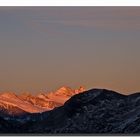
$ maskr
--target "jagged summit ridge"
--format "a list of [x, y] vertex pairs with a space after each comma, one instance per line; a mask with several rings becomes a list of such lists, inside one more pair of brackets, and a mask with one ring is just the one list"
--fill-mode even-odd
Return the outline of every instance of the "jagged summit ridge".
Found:
[[[10, 111], [9, 112], [14, 115], [15, 109], [15, 107], [19, 109], [21, 114], [26, 112], [29, 113], [39, 113], [51, 110], [55, 108], [56, 107], [62, 106], [66, 101], [74, 95], [82, 92], [86, 90], [82, 87], [81, 87], [78, 89], [71, 89], [70, 87], [64, 86], [59, 89], [53, 92], [47, 93], [40, 93], [36, 95], [32, 95], [31, 93], [27, 92], [17, 95], [15, 93], [9, 92], [1, 93], [0, 96], [0, 109], [1, 111], [6, 110], [6, 112]], [[14, 106], [14, 111], [13, 109]]]
[[[65, 134], [63, 133], [70, 134], [112, 134], [136, 134], [140, 133], [140, 93], [133, 94], [129, 95], [124, 95], [110, 90], [104, 89], [91, 89], [80, 94], [76, 94], [66, 101], [63, 105], [52, 110], [40, 113], [32, 114], [31, 113], [26, 115], [22, 118], [14, 117], [14, 123], [11, 117], [6, 118], [0, 116], [3, 123], [0, 128], [0, 132], [7, 132], [8, 129], [12, 133], [20, 132], [29, 133], [57, 134], [55, 133]], [[54, 97], [50, 98], [47, 95], [47, 98], [53, 102]], [[43, 97], [41, 96], [43, 99], [46, 94], [43, 94]], [[15, 129], [10, 129], [13, 127]], [[16, 121], [16, 126], [15, 124]]]

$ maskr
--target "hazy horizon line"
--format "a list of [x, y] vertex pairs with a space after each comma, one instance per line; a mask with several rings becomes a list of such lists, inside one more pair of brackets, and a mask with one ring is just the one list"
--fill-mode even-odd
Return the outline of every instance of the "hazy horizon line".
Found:
[[140, 91], [128, 92], [122, 92], [122, 91], [118, 89], [109, 88], [105, 87], [107, 88], [103, 87], [96, 87], [98, 86], [94, 87], [96, 86], [92, 87], [88, 87], [87, 89], [87, 87], [82, 85], [81, 87], [81, 85], [77, 87], [76, 85], [75, 87], [63, 85], [61, 86], [60, 86], [56, 88], [55, 88], [52, 90], [48, 90], [42, 89], [34, 91], [36, 90], [32, 91], [33, 90], [19, 90], [21, 91], [13, 90], [2, 90], [1, 89], [0, 94], [7, 93], [13, 93], [17, 95], [19, 94], [28, 93], [32, 95], [35, 95], [41, 93], [47, 93], [45, 94], [49, 93], [53, 92], [51, 93], [55, 92], [63, 87], [69, 88], [73, 90], [80, 89], [78, 88], [82, 87], [86, 90], [84, 91], [88, 91], [94, 89], [103, 89], [117, 92], [118, 93], [125, 95], [129, 95], [137, 93], [139, 93]]

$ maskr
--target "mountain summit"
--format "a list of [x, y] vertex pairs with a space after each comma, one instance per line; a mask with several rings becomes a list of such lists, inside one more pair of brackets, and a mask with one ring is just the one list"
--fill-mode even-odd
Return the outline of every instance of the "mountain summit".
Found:
[[[137, 93], [129, 95], [124, 95], [110, 90], [102, 89], [93, 89], [80, 93], [82, 94], [77, 94], [73, 95], [70, 99], [67, 98], [71, 92], [71, 89], [67, 88], [68, 87], [64, 87], [53, 93], [47, 94], [42, 94], [38, 96], [42, 97], [39, 99], [44, 99], [49, 102], [48, 106], [53, 105], [52, 108], [54, 107], [54, 102], [57, 107], [48, 111], [40, 113], [28, 113], [24, 115], [16, 116], [3, 116], [0, 112], [0, 133], [26, 133], [39, 134], [37, 133], [44, 134], [120, 134], [140, 134], [140, 93]], [[37, 96], [33, 98], [26, 102], [33, 104], [37, 104], [36, 106], [41, 105], [41, 100], [37, 102], [33, 101], [39, 98]], [[62, 102], [58, 97], [62, 96], [64, 100], [66, 96], [67, 101], [61, 105]], [[63, 94], [67, 91], [69, 91], [68, 94]], [[59, 99], [57, 102], [56, 99]], [[49, 94], [55, 95], [53, 96]]]
[[14, 93], [9, 93], [11, 92], [5, 93], [1, 93], [0, 96], [0, 110], [1, 112], [5, 112], [11, 115], [19, 115], [27, 113], [39, 113], [54, 109], [56, 107], [62, 106], [68, 99], [75, 95], [84, 91], [86, 90], [82, 87], [81, 87], [78, 89], [72, 89], [69, 87], [61, 87], [61, 88], [54, 92], [46, 93], [42, 93], [35, 95], [33, 95], [29, 93], [24, 93], [17, 95]]

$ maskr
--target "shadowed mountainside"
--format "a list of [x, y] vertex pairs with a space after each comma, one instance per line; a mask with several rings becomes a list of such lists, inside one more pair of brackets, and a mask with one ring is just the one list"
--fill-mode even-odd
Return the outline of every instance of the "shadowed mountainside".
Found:
[[72, 134], [116, 134], [120, 133], [125, 134], [133, 134], [140, 133], [140, 93], [133, 94], [128, 96], [120, 94], [116, 92], [104, 89], [91, 89], [93, 90], [86, 91], [80, 94], [73, 95], [68, 101], [65, 102], [63, 106], [55, 108], [53, 110], [40, 113], [29, 113], [22, 116], [1, 116], [0, 131], [2, 133], [29, 133], [60, 134], [67, 134], [65, 133]]

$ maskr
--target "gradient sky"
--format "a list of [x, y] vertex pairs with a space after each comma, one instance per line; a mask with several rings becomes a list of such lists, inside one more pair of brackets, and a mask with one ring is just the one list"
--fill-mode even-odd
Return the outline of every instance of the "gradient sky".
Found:
[[70, 7], [18, 7], [0, 7], [0, 92], [7, 91], [21, 92], [26, 91], [36, 92], [43, 91], [54, 90], [64, 85], [66, 85], [74, 88], [83, 84], [87, 89], [92, 88], [105, 88], [114, 90], [125, 93], [128, 93], [140, 91], [140, 79], [139, 75], [140, 69], [140, 61], [139, 57], [140, 53], [140, 7]]

